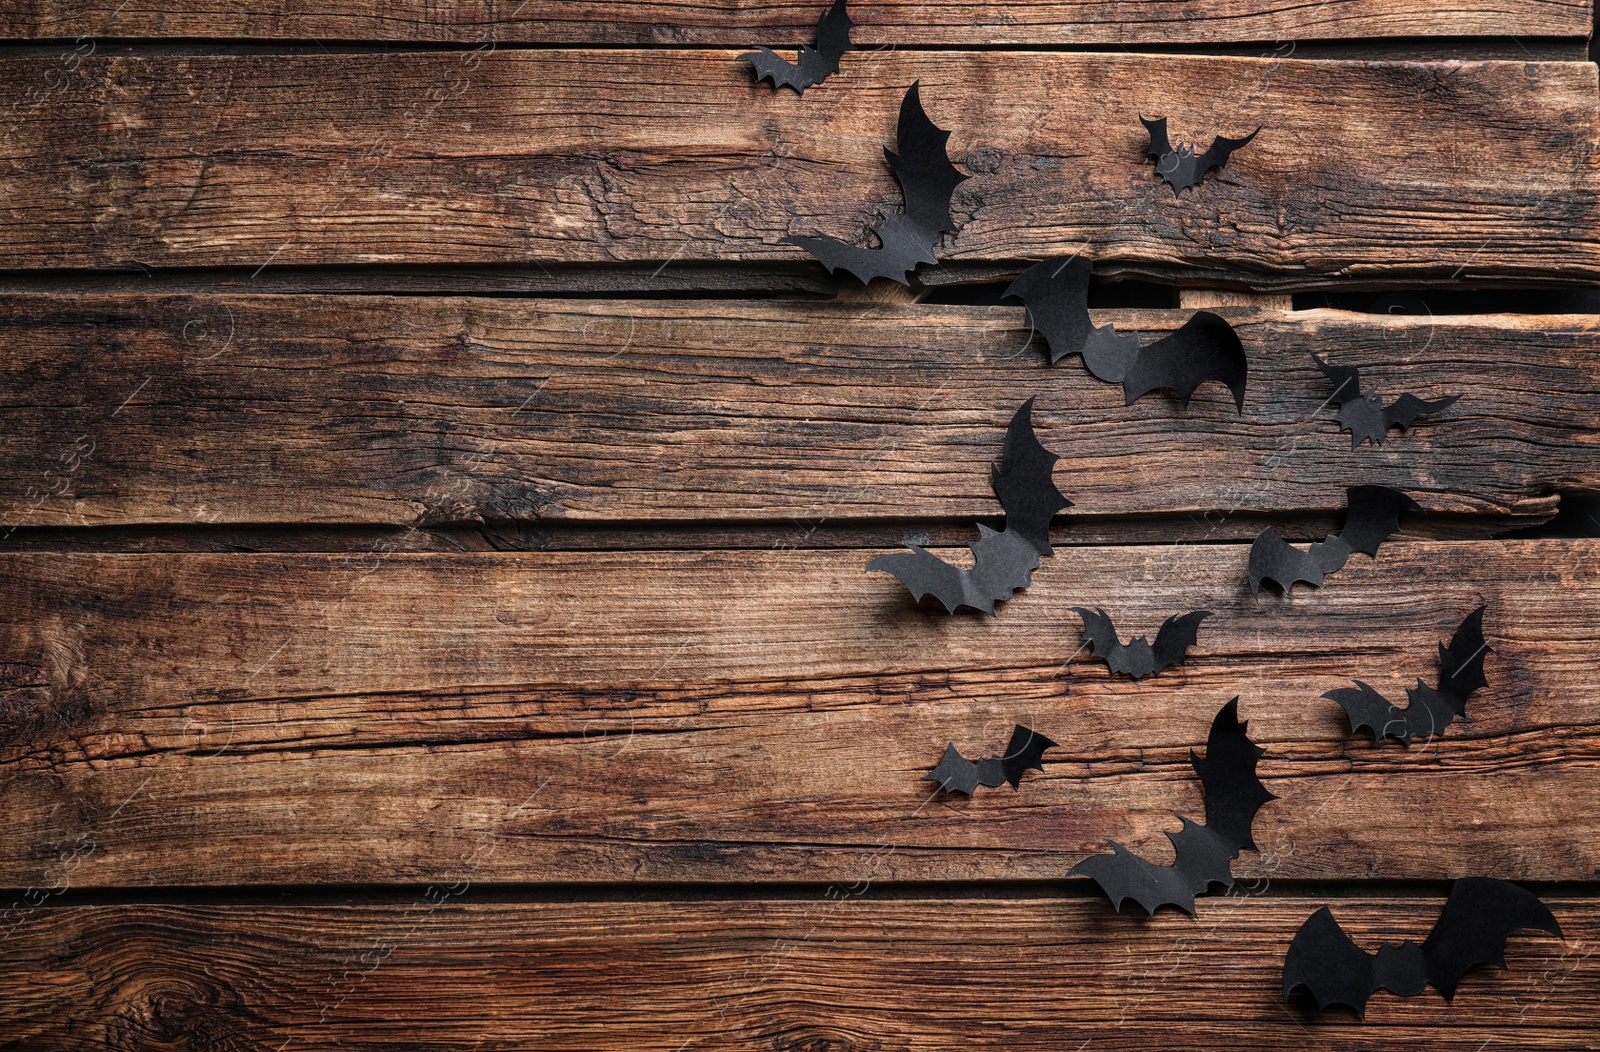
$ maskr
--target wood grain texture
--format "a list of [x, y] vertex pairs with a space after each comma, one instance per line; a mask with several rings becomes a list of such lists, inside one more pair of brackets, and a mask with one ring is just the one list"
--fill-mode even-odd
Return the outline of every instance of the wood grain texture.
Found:
[[[1087, 245], [1094, 257], [1169, 275], [1220, 274], [1266, 287], [1313, 287], [1342, 279], [1502, 278], [1592, 280], [1600, 276], [1600, 210], [1594, 146], [1600, 135], [1593, 64], [1342, 62], [1117, 54], [877, 53], [819, 96], [797, 98], [755, 85], [732, 51], [555, 51], [129, 57], [0, 61], [0, 86], [16, 101], [0, 150], [9, 163], [0, 200], [0, 268], [281, 266], [339, 263], [492, 264], [804, 261], [780, 236], [821, 232], [854, 239], [901, 199], [883, 158], [902, 93], [917, 79], [932, 119], [953, 130], [951, 154], [973, 177], [958, 189], [953, 212], [961, 228], [940, 254], [956, 261], [1020, 260]], [[1269, 127], [1217, 177], [1180, 199], [1154, 174], [1137, 114], [1169, 116], [1175, 140]]]
[[[1600, 1049], [1593, 1020], [1600, 1007], [1600, 909], [1592, 899], [1548, 899], [1566, 941], [1534, 931], [1512, 936], [1503, 972], [1488, 966], [1469, 973], [1450, 1004], [1430, 990], [1412, 999], [1377, 993], [1365, 1019], [1280, 1003], [1281, 961], [1296, 926], [1327, 900], [1295, 895], [1210, 900], [1199, 921], [1166, 915], [1148, 923], [1114, 915], [1102, 902], [1068, 899], [880, 900], [866, 876], [806, 901], [463, 905], [471, 885], [430, 888], [409, 905], [338, 908], [115, 906], [34, 910], [14, 922], [0, 961], [0, 985], [9, 1006], [0, 1033], [8, 1047], [72, 1052], [176, 1047], [205, 1052], [307, 1048], [765, 1049], [1237, 1049], [1243, 1032], [1253, 1050]], [[1331, 902], [1337, 918], [1363, 946], [1426, 936], [1443, 900], [1359, 897]]]
[[[0, 428], [9, 438], [0, 470], [0, 525], [426, 524], [493, 522], [824, 525], [893, 520], [880, 544], [898, 539], [893, 522], [919, 524], [999, 515], [989, 478], [1010, 415], [1031, 394], [1040, 438], [1063, 458], [1056, 480], [1075, 505], [1069, 518], [1093, 537], [1128, 516], [1169, 515], [1220, 531], [1235, 514], [1342, 513], [1345, 485], [1361, 481], [1403, 487], [1433, 513], [1534, 521], [1554, 511], [1556, 490], [1600, 490], [1600, 330], [1593, 316], [1404, 317], [1230, 309], [1252, 364], [1244, 414], [1219, 385], [1202, 388], [1186, 412], [1161, 394], [1124, 408], [1121, 388], [1094, 381], [1074, 358], [1051, 369], [1019, 306], [984, 308], [854, 304], [236, 296], [0, 296]], [[1326, 404], [1331, 390], [1311, 354], [1362, 367], [1366, 385], [1384, 394], [1462, 395], [1448, 412], [1353, 453]], [[1173, 329], [1188, 311], [1100, 313], [1125, 331]]]
[[[0, 17], [0, 37], [31, 40], [83, 38], [199, 38], [487, 43], [636, 44], [693, 44], [732, 47], [811, 44], [822, 2], [716, 5], [690, 0], [552, 0], [535, 4], [487, 0], [453, 3], [283, 0], [204, 6], [178, 0], [17, 0]], [[1003, 4], [962, 0], [861, 0], [851, 5], [857, 45], [1140, 44], [1204, 44], [1416, 37], [1587, 37], [1593, 22], [1591, 0], [1454, 0], [1446, 6], [1427, 0], [1329, 0], [1314, 5], [1280, 0], [1202, 0], [1184, 5], [1179, 15], [1163, 0], [1015, 0]]]
[[[477, 870], [481, 881], [831, 881], [880, 856], [885, 879], [1055, 879], [1111, 837], [1160, 857], [1177, 814], [1203, 814], [1200, 788], [1187, 762], [1218, 708], [1234, 694], [1266, 754], [1262, 777], [1281, 801], [1264, 808], [1239, 873], [1314, 879], [1440, 879], [1472, 872], [1535, 880], [1591, 880], [1600, 874], [1600, 698], [1593, 659], [1600, 612], [1600, 540], [1526, 542], [1393, 542], [1290, 603], [1250, 601], [1243, 545], [1061, 549], [996, 619], [934, 615], [912, 608], [897, 581], [862, 569], [876, 552], [585, 553], [471, 556], [0, 556], [0, 669], [5, 674], [0, 887], [46, 883], [62, 849], [86, 838], [98, 847], [75, 868], [74, 886], [417, 882], [449, 878], [456, 860], [486, 838], [497, 846]], [[1478, 602], [1487, 602], [1488, 683], [1440, 742], [1404, 749], [1352, 736], [1341, 709], [1318, 696], [1357, 677], [1392, 695], [1437, 671], [1436, 646]], [[1136, 685], [1081, 660], [1075, 604], [1106, 606], [1126, 635], [1153, 631], [1172, 612], [1214, 609], [1187, 664]], [[1021, 788], [934, 800], [922, 778], [950, 740], [973, 755], [1002, 745], [1014, 722], [1030, 724], [1062, 745]]]

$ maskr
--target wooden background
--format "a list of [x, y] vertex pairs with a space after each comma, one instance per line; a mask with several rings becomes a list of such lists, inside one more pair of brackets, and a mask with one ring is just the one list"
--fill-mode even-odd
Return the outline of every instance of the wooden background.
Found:
[[[0, 1048], [21, 1050], [592, 1049], [1567, 1049], [1600, 1047], [1600, 317], [1600, 123], [1590, 0], [862, 0], [844, 72], [802, 97], [753, 84], [738, 49], [810, 42], [819, 3], [576, 2], [13, 0], [0, 6], [0, 806]], [[1426, 935], [1455, 876], [1518, 879], [1547, 899], [1568, 936], [1514, 938], [1506, 972], [1474, 972], [1454, 998], [1375, 996], [1366, 1021], [1279, 1001], [1281, 958], [1298, 923], [1325, 902], [1364, 947]], [[1236, 324], [1252, 364], [1244, 412], [1209, 387], [1184, 411], [1160, 395], [1129, 406], [1071, 359], [1054, 368], [1001, 287], [1032, 260], [1081, 249], [1097, 262], [1097, 320], [1157, 333], [1214, 304]], [[1233, 892], [1200, 900], [1199, 915], [1119, 916], [1070, 867], [1114, 838], [1160, 860], [1179, 816], [1204, 809], [1186, 756], [1236, 694], [1273, 794]], [[1009, 415], [1028, 395], [1071, 508], [1032, 586], [991, 618], [929, 614], [865, 562], [911, 535], [957, 547], [999, 514], [987, 478]], [[912, 293], [833, 279], [779, 237], [818, 231], [856, 238], [900, 197], [881, 158], [903, 90], [915, 79], [963, 171], [953, 235]], [[1437, 670], [1433, 647], [1480, 601], [1492, 650], [1469, 722], [1410, 750], [1357, 737], [1324, 693], [1358, 676], [1392, 695]], [[1373, 561], [1359, 556], [1324, 589], [1252, 602], [1244, 573], [1248, 541], [1267, 523], [1305, 540], [1336, 527], [1346, 484], [1403, 487], [1425, 508]], [[1084, 661], [1073, 604], [1108, 607], [1125, 634], [1152, 633], [1171, 612], [1214, 609], [1187, 664], [1137, 684]], [[1463, 398], [1436, 421], [1351, 452], [1310, 354], [1361, 366], [1369, 387]], [[979, 756], [1022, 721], [1061, 743], [1020, 788], [934, 798], [920, 779], [950, 741]], [[1138, 113], [1168, 115], [1177, 139], [1268, 129], [1200, 189], [1176, 200], [1144, 159]]]

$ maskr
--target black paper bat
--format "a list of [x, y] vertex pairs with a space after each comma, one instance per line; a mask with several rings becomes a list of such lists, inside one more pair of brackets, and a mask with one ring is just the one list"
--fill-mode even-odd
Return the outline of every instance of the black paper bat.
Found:
[[1106, 662], [1110, 671], [1115, 674], [1127, 674], [1137, 680], [1147, 675], [1159, 673], [1169, 665], [1183, 663], [1189, 648], [1196, 644], [1199, 623], [1213, 614], [1210, 610], [1202, 610], [1168, 617], [1159, 630], [1153, 647], [1142, 635], [1125, 644], [1120, 643], [1113, 621], [1103, 610], [1072, 607], [1083, 618], [1083, 635], [1091, 644], [1092, 657]]
[[1564, 939], [1559, 924], [1540, 900], [1520, 886], [1493, 878], [1469, 877], [1456, 880], [1435, 927], [1420, 946], [1408, 939], [1397, 945], [1385, 942], [1374, 955], [1363, 951], [1346, 934], [1325, 905], [1304, 922], [1292, 940], [1283, 967], [1283, 995], [1286, 1002], [1295, 988], [1303, 986], [1311, 993], [1320, 1011], [1336, 1003], [1350, 1008], [1362, 1017], [1369, 997], [1381, 988], [1402, 997], [1416, 996], [1431, 984], [1450, 1002], [1463, 976], [1478, 964], [1491, 964], [1505, 970], [1505, 947], [1511, 934], [1524, 929], [1538, 929]]
[[1288, 544], [1270, 526], [1258, 535], [1251, 548], [1248, 561], [1248, 573], [1253, 595], [1259, 600], [1262, 581], [1272, 581], [1288, 596], [1295, 582], [1305, 582], [1320, 588], [1325, 576], [1342, 568], [1352, 553], [1359, 552], [1375, 557], [1379, 544], [1396, 531], [1403, 512], [1421, 510], [1406, 494], [1385, 487], [1368, 485], [1347, 488], [1347, 513], [1342, 529], [1313, 544], [1304, 552]]
[[881, 247], [874, 249], [857, 247], [827, 236], [781, 238], [782, 242], [798, 246], [814, 256], [831, 272], [844, 269], [864, 283], [883, 276], [909, 286], [908, 275], [921, 263], [938, 263], [933, 250], [944, 232], [956, 230], [949, 209], [954, 189], [969, 177], [951, 165], [946, 148], [950, 133], [933, 124], [920, 105], [919, 84], [914, 84], [904, 98], [900, 112], [897, 136], [899, 155], [885, 148], [885, 155], [904, 193], [905, 209], [901, 215], [888, 216], [875, 231]]
[[1487, 683], [1483, 673], [1483, 658], [1491, 651], [1484, 639], [1481, 622], [1486, 607], [1480, 605], [1458, 627], [1448, 647], [1439, 644], [1440, 673], [1437, 687], [1428, 687], [1419, 676], [1416, 686], [1407, 690], [1409, 702], [1406, 709], [1398, 708], [1365, 682], [1356, 679], [1357, 688], [1342, 688], [1325, 693], [1323, 697], [1341, 704], [1350, 719], [1352, 732], [1366, 728], [1372, 732], [1375, 742], [1390, 736], [1409, 746], [1414, 738], [1427, 738], [1441, 734], [1457, 716], [1466, 719], [1465, 704], [1472, 693]]
[[1237, 696], [1219, 711], [1211, 727], [1204, 760], [1191, 751], [1190, 761], [1205, 788], [1207, 824], [1200, 826], [1184, 817], [1181, 832], [1166, 834], [1174, 847], [1175, 862], [1169, 866], [1153, 865], [1112, 840], [1113, 853], [1092, 856], [1076, 865], [1069, 875], [1087, 875], [1098, 883], [1119, 913], [1124, 900], [1134, 899], [1152, 915], [1162, 906], [1175, 906], [1194, 916], [1196, 895], [1206, 893], [1212, 883], [1232, 887], [1231, 861], [1244, 849], [1256, 850], [1251, 830], [1257, 811], [1266, 803], [1277, 798], [1265, 789], [1256, 774], [1256, 763], [1265, 752], [1247, 737], [1248, 724], [1237, 721]]
[[910, 552], [878, 556], [866, 568], [887, 572], [898, 578], [919, 602], [931, 594], [952, 614], [963, 605], [994, 615], [996, 602], [1009, 599], [1015, 591], [1028, 586], [1042, 556], [1053, 555], [1048, 526], [1056, 513], [1072, 505], [1055, 487], [1052, 476], [1057, 457], [1038, 443], [1031, 422], [1032, 397], [1012, 417], [1007, 432], [1000, 465], [992, 469], [992, 482], [1006, 515], [1004, 531], [998, 533], [979, 523], [980, 539], [968, 545], [976, 561], [970, 570], [956, 568], [914, 544]]
[[1225, 166], [1233, 152], [1249, 144], [1260, 132], [1261, 128], [1242, 139], [1233, 139], [1221, 136], [1215, 137], [1210, 148], [1202, 154], [1197, 154], [1194, 148], [1185, 142], [1174, 149], [1169, 140], [1166, 117], [1152, 121], [1139, 117], [1149, 134], [1151, 140], [1145, 156], [1155, 159], [1157, 174], [1174, 189], [1175, 196], [1179, 196], [1183, 190], [1199, 185], [1210, 170]]
[[853, 49], [850, 32], [854, 25], [846, 10], [846, 0], [838, 0], [820, 17], [817, 26], [815, 48], [799, 46], [796, 62], [789, 62], [767, 47], [758, 46], [757, 51], [741, 54], [738, 58], [753, 65], [757, 81], [770, 78], [776, 88], [787, 86], [802, 94], [807, 87], [821, 83], [831, 74], [839, 72], [840, 59], [844, 53]]
[[1360, 377], [1358, 368], [1330, 365], [1314, 353], [1312, 358], [1326, 377], [1337, 386], [1330, 400], [1336, 407], [1335, 417], [1341, 429], [1350, 431], [1352, 435], [1351, 449], [1357, 449], [1364, 440], [1380, 446], [1384, 443], [1388, 430], [1396, 426], [1405, 430], [1419, 418], [1444, 410], [1458, 400], [1458, 395], [1430, 401], [1421, 399], [1409, 393], [1403, 394], [1386, 409], [1376, 392], [1363, 393], [1360, 386]]
[[1057, 745], [1047, 737], [1017, 724], [1003, 755], [973, 761], [967, 760], [958, 752], [953, 742], [949, 744], [941, 760], [934, 770], [920, 780], [938, 782], [944, 792], [957, 792], [972, 796], [977, 786], [996, 787], [1005, 782], [1017, 788], [1024, 773], [1030, 769], [1042, 770], [1042, 752]]
[[1046, 338], [1052, 365], [1068, 355], [1081, 355], [1090, 373], [1102, 381], [1123, 384], [1126, 405], [1157, 389], [1172, 389], [1186, 407], [1195, 390], [1208, 379], [1222, 382], [1233, 394], [1241, 413], [1249, 366], [1241, 342], [1232, 327], [1218, 315], [1200, 311], [1176, 331], [1142, 348], [1137, 334], [1119, 334], [1112, 325], [1094, 327], [1088, 312], [1087, 294], [1093, 263], [1079, 255], [1064, 260], [1052, 259], [1033, 265], [1009, 285], [1003, 296], [1023, 301], [1030, 324]]

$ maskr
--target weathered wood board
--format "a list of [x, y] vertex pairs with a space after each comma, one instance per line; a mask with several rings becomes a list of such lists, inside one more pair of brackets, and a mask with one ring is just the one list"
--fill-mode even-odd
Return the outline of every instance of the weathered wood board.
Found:
[[[10, 922], [0, 981], [8, 1002], [0, 1043], [65, 1052], [187, 1047], [259, 1050], [322, 1048], [751, 1049], [1147, 1049], [1165, 1047], [1305, 1050], [1574, 1050], [1600, 1047], [1593, 1019], [1600, 1010], [1600, 911], [1591, 898], [1550, 898], [1567, 940], [1529, 931], [1511, 939], [1506, 970], [1470, 972], [1449, 1005], [1431, 990], [1410, 1000], [1378, 993], [1364, 1021], [1280, 1003], [1281, 959], [1297, 925], [1329, 899], [1298, 894], [1208, 900], [1198, 921], [1166, 914], [1150, 922], [1113, 914], [1103, 902], [1059, 898], [878, 900], [870, 875], [794, 900], [466, 905], [479, 891], [469, 868], [456, 881], [422, 890], [410, 903], [352, 907], [108, 906], [25, 911]], [[1426, 936], [1443, 901], [1437, 896], [1380, 900], [1364, 895], [1331, 901], [1337, 917], [1363, 946]]]
[[[385, 883], [441, 880], [473, 839], [493, 834], [502, 844], [479, 874], [485, 882], [838, 880], [890, 845], [882, 875], [896, 879], [1055, 879], [1110, 838], [1162, 855], [1177, 814], [1203, 814], [1200, 787], [1187, 762], [1218, 708], [1234, 694], [1266, 754], [1261, 774], [1281, 801], [1263, 810], [1240, 873], [1314, 879], [1438, 879], [1480, 871], [1514, 879], [1586, 881], [1597, 877], [1600, 693], [1594, 658], [1600, 607], [1600, 541], [1394, 542], [1291, 601], [1251, 601], [1242, 545], [1060, 549], [998, 619], [930, 614], [912, 607], [897, 581], [862, 569], [875, 552], [585, 553], [471, 556], [0, 556], [0, 657], [8, 722], [0, 792], [11, 832], [0, 847], [0, 883], [38, 885], [62, 846], [86, 834], [104, 847], [81, 864], [78, 880], [91, 885]], [[1438, 671], [1435, 647], [1478, 602], [1487, 602], [1488, 683], [1442, 740], [1405, 749], [1352, 736], [1341, 709], [1318, 696], [1358, 677], [1393, 696]], [[1106, 606], [1125, 633], [1152, 632], [1171, 612], [1214, 609], [1187, 664], [1136, 685], [1083, 660], [1075, 605]], [[1003, 743], [1015, 721], [1032, 725], [1062, 745], [1025, 787], [936, 800], [921, 779], [949, 740], [976, 756]]]
[[[1075, 358], [1051, 368], [1019, 305], [987, 308], [847, 304], [257, 296], [0, 296], [0, 421], [10, 453], [0, 464], [0, 526], [315, 524], [399, 525], [508, 520], [601, 524], [928, 523], [998, 515], [989, 475], [1011, 413], [1031, 395], [1040, 438], [1063, 458], [1056, 481], [1075, 504], [1059, 533], [1065, 543], [1131, 515], [1185, 517], [1215, 531], [1237, 514], [1341, 513], [1347, 484], [1376, 483], [1406, 489], [1437, 519], [1454, 513], [1536, 521], [1554, 511], [1557, 490], [1600, 490], [1600, 331], [1593, 316], [1406, 317], [1229, 309], [1252, 362], [1243, 414], [1219, 384], [1200, 389], [1187, 412], [1160, 393], [1124, 408], [1121, 387], [1096, 382]], [[1391, 400], [1402, 392], [1462, 398], [1444, 414], [1353, 452], [1327, 404], [1331, 389], [1311, 355], [1363, 368], [1365, 385]], [[1191, 313], [1113, 311], [1098, 316], [1125, 331], [1165, 332]]]
[[[204, 7], [176, 0], [16, 0], [0, 16], [0, 37], [25, 39], [122, 38], [201, 38], [486, 43], [641, 44], [742, 46], [811, 43], [821, 2], [712, 6], [687, 0], [548, 0], [538, 3], [485, 0], [440, 4], [408, 0], [280, 0]], [[1429, 0], [1327, 0], [1313, 5], [1280, 0], [1200, 0], [1185, 4], [1179, 18], [1164, 0], [1014, 0], [1001, 4], [968, 0], [859, 0], [849, 6], [857, 27], [852, 37], [860, 45], [1197, 44], [1403, 37], [1588, 37], [1594, 16], [1591, 0], [1454, 0], [1447, 8]]]
[[[1170, 55], [883, 51], [821, 94], [799, 98], [755, 86], [733, 51], [611, 49], [320, 55], [127, 56], [0, 61], [0, 87], [19, 101], [0, 149], [9, 166], [0, 207], [0, 268], [263, 267], [337, 263], [590, 264], [804, 261], [780, 236], [821, 232], [854, 239], [901, 199], [883, 159], [902, 94], [916, 80], [932, 119], [953, 130], [951, 154], [973, 177], [958, 189], [953, 212], [961, 228], [940, 254], [955, 261], [1017, 260], [1087, 247], [1092, 256], [1171, 275], [1196, 274], [1269, 287], [1311, 287], [1343, 279], [1499, 278], [1589, 280], [1600, 278], [1600, 209], [1593, 143], [1600, 137], [1595, 65], [1557, 62], [1339, 62]], [[1175, 140], [1270, 127], [1201, 191], [1177, 198], [1147, 163], [1139, 114], [1168, 116]]]

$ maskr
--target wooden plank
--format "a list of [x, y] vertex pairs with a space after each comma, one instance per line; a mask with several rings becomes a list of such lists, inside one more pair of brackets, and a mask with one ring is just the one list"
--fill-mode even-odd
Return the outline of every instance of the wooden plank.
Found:
[[[1600, 136], [1595, 67], [1589, 63], [1328, 62], [1163, 55], [970, 52], [879, 53], [819, 97], [756, 88], [732, 51], [613, 51], [89, 57], [65, 71], [55, 58], [0, 61], [0, 83], [16, 101], [3, 150], [11, 165], [0, 211], [0, 268], [350, 264], [607, 264], [804, 261], [781, 236], [819, 232], [854, 238], [901, 197], [883, 160], [903, 92], [916, 79], [932, 118], [953, 130], [952, 155], [974, 176], [958, 190], [953, 212], [962, 228], [941, 254], [956, 261], [1021, 260], [1088, 244], [1095, 257], [1177, 275], [1225, 274], [1264, 286], [1314, 287], [1335, 280], [1452, 278], [1593, 280], [1600, 276], [1600, 213], [1594, 145]], [[1269, 126], [1204, 192], [1175, 197], [1142, 156], [1148, 141], [1137, 114], [1167, 115], [1178, 139]]]
[[[932, 615], [911, 607], [896, 580], [862, 571], [875, 551], [404, 556], [10, 555], [0, 557], [0, 668], [5, 674], [0, 886], [41, 885], [63, 847], [85, 837], [98, 847], [75, 868], [74, 886], [420, 882], [445, 879], [476, 840], [496, 839], [479, 881], [839, 880], [880, 854], [884, 879], [1055, 879], [1112, 837], [1160, 856], [1177, 814], [1203, 814], [1200, 789], [1187, 761], [1220, 705], [1234, 694], [1266, 754], [1262, 776], [1281, 801], [1264, 809], [1240, 873], [1312, 879], [1438, 879], [1478, 872], [1532, 880], [1594, 880], [1600, 862], [1600, 698], [1594, 671], [1594, 626], [1600, 618], [1600, 540], [1387, 544], [1375, 564], [1359, 556], [1319, 593], [1257, 606], [1248, 595], [1244, 545], [1061, 549], [996, 619]], [[1441, 742], [1404, 749], [1352, 737], [1341, 709], [1318, 696], [1357, 677], [1392, 695], [1437, 671], [1435, 647], [1478, 602], [1488, 603], [1488, 686]], [[1127, 634], [1153, 631], [1168, 614], [1201, 606], [1214, 610], [1187, 665], [1136, 685], [1081, 660], [1075, 605], [1104, 605]], [[1000, 744], [1019, 721], [1062, 743], [1022, 788], [933, 800], [922, 777], [949, 740], [974, 753]]]
[[[1298, 895], [1208, 901], [1200, 921], [1168, 915], [1147, 922], [1115, 916], [1101, 902], [1067, 899], [881, 900], [866, 877], [807, 900], [463, 905], [468, 886], [431, 888], [412, 903], [365, 907], [115, 906], [36, 910], [19, 920], [0, 960], [0, 986], [8, 1004], [0, 1039], [27, 1048], [122, 1050], [221, 1039], [238, 1048], [496, 1048], [674, 1050], [689, 1048], [1142, 1049], [1169, 1047], [1175, 1026], [1188, 1049], [1234, 1049], [1247, 1032], [1250, 1048], [1341, 1052], [1370, 1049], [1594, 1049], [1600, 998], [1600, 907], [1593, 898], [1547, 898], [1566, 940], [1531, 931], [1511, 938], [1504, 972], [1487, 966], [1469, 973], [1449, 1005], [1432, 990], [1408, 999], [1377, 993], [1363, 1023], [1348, 1015], [1280, 1003], [1282, 957], [1297, 925], [1328, 900]], [[1363, 947], [1427, 935], [1443, 899], [1359, 897], [1331, 902], [1338, 919]]]
[[[318, 4], [300, 0], [201, 7], [176, 0], [81, 0], [66, 6], [54, 0], [19, 0], [0, 16], [0, 37], [33, 40], [92, 38], [198, 38], [486, 43], [685, 44], [733, 47], [811, 43], [822, 2], [719, 7], [689, 0], [602, 0], [585, 3], [568, 0], [512, 5], [488, 0], [448, 4], [346, 0]], [[857, 45], [1136, 44], [1205, 44], [1417, 37], [1587, 37], [1593, 22], [1591, 0], [1456, 0], [1444, 9], [1430, 0], [1330, 0], [1313, 6], [1280, 0], [1199, 0], [1176, 17], [1161, 0], [1052, 0], [1048, 2], [978, 3], [971, 0], [877, 0], [851, 4]]]
[[[1120, 388], [1093, 381], [1074, 358], [1050, 369], [1019, 308], [930, 307], [913, 305], [259, 296], [18, 295], [0, 297], [0, 425], [9, 453], [0, 463], [0, 525], [434, 524], [504, 520], [556, 523], [801, 523], [801, 528], [890, 520], [878, 543], [895, 543], [900, 523], [959, 523], [1000, 513], [988, 477], [1010, 415], [1027, 395], [1039, 396], [1035, 417], [1043, 442], [1063, 456], [1057, 482], [1074, 503], [1064, 541], [1097, 540], [1129, 515], [1171, 515], [1225, 539], [1231, 516], [1291, 512], [1337, 516], [1352, 481], [1401, 486], [1432, 512], [1534, 522], [1554, 511], [1557, 490], [1600, 490], [1600, 330], [1594, 316], [1405, 317], [1230, 309], [1253, 365], [1243, 416], [1219, 386], [1203, 387], [1187, 412], [1161, 394], [1124, 408]], [[1352, 453], [1326, 402], [1331, 390], [1310, 355], [1362, 366], [1369, 388], [1463, 397], [1439, 419]], [[1099, 312], [1125, 330], [1163, 331], [1186, 321], [1188, 312]]]

